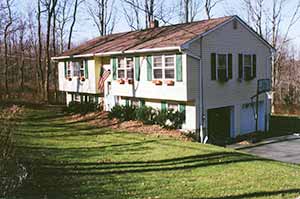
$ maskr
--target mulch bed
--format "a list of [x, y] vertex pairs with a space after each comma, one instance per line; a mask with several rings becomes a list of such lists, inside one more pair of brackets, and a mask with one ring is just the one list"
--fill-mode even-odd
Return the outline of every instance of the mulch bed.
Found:
[[122, 122], [117, 119], [109, 119], [108, 116], [108, 112], [99, 112], [95, 113], [90, 113], [85, 115], [75, 114], [77, 115], [68, 116], [67, 120], [71, 122], [86, 122], [91, 125], [94, 126], [101, 128], [108, 128], [113, 129], [118, 131], [122, 131], [138, 133], [150, 134], [158, 136], [164, 135], [185, 141], [189, 141], [193, 140], [191, 136], [187, 133], [177, 130], [171, 130], [165, 129], [161, 127], [158, 125], [146, 125], [139, 121], [128, 121]]

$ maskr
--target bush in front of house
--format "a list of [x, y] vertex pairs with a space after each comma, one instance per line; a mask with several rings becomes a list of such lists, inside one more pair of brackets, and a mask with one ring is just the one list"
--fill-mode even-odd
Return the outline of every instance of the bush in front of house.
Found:
[[94, 112], [99, 110], [99, 107], [97, 103], [93, 102], [81, 102], [73, 101], [69, 103], [68, 107], [66, 107], [66, 112], [76, 114], [86, 114], [90, 112]]
[[127, 105], [125, 106], [121, 105], [117, 105], [113, 107], [109, 113], [108, 117], [111, 119], [114, 118], [120, 119], [118, 120], [122, 121], [126, 121], [135, 120], [136, 118], [136, 112], [135, 114], [136, 107]]
[[155, 123], [154, 119], [157, 113], [157, 111], [151, 107], [143, 106], [139, 107], [137, 107], [135, 111], [135, 115], [136, 117], [135, 119], [144, 123], [145, 124], [153, 124]]
[[185, 121], [185, 113], [183, 112], [171, 110], [160, 110], [162, 111], [157, 111], [157, 114], [154, 119], [156, 124], [157, 124], [164, 128], [169, 129], [178, 129], [182, 127], [182, 125]]
[[109, 118], [116, 118], [120, 120], [120, 121], [124, 121], [135, 120], [140, 121], [144, 124], [156, 124], [164, 128], [171, 129], [179, 129], [185, 121], [185, 114], [186, 113], [172, 110], [161, 110], [163, 111], [153, 109], [152, 107], [143, 106], [139, 107], [126, 105], [126, 106], [121, 105], [117, 105], [112, 108], [112, 109], [109, 114]]

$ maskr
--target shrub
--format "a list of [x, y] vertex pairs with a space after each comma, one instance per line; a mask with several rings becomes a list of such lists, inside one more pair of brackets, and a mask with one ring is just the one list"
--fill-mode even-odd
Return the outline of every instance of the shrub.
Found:
[[99, 105], [97, 103], [93, 102], [86, 102], [80, 103], [82, 102], [71, 101], [73, 102], [70, 102], [68, 107], [66, 108], [66, 112], [71, 113], [73, 113], [86, 114], [90, 112], [94, 112], [98, 110], [99, 110]]
[[158, 111], [156, 116], [155, 119], [155, 123], [163, 127], [163, 128], [172, 129], [177, 129], [181, 128], [183, 123], [184, 123], [185, 119], [185, 114], [186, 113], [172, 110], [164, 110], [162, 111]]
[[143, 106], [139, 107], [137, 107], [135, 111], [136, 115], [136, 120], [143, 122], [145, 124], [154, 124], [154, 119], [156, 115], [156, 110], [151, 107]]
[[176, 111], [172, 110], [168, 110], [162, 111], [156, 110], [151, 107], [141, 106], [142, 107], [116, 105], [112, 109], [109, 114], [109, 118], [116, 118], [122, 121], [137, 120], [143, 122], [143, 124], [156, 124], [164, 128], [171, 129], [177, 129], [181, 128], [185, 120], [185, 113], [183, 112]]
[[115, 105], [111, 110], [109, 114], [109, 118], [116, 118], [120, 120], [120, 121], [124, 121], [135, 120], [136, 118], [136, 112], [135, 114], [136, 107], [132, 106], [125, 105], [127, 106], [119, 105]]

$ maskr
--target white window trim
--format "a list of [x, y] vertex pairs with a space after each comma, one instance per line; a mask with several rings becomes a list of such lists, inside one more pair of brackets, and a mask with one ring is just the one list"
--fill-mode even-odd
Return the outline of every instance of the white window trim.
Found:
[[[134, 79], [134, 74], [135, 70], [134, 72], [135, 61], [134, 57], [118, 57], [117, 60], [117, 79], [123, 79], [130, 80]], [[127, 59], [128, 59], [131, 58], [133, 59], [133, 63], [132, 68], [131, 66], [132, 72], [132, 78], [128, 78], [127, 70], [129, 69], [131, 69], [127, 67]], [[124, 68], [119, 68], [119, 59], [124, 59]], [[124, 70], [124, 78], [120, 78], [119, 75], [118, 71], [120, 70]]]
[[[172, 54], [165, 54], [161, 55], [153, 55], [152, 58], [152, 79], [155, 80], [175, 80], [176, 76], [176, 63], [177, 65], [176, 60], [177, 62], [176, 57], [176, 55]], [[165, 69], [173, 69], [170, 67], [166, 67], [165, 62], [165, 58], [168, 57], [173, 57], [174, 61], [174, 78], [165, 78]], [[162, 67], [154, 67], [154, 57], [157, 57], [160, 56], [162, 57]], [[162, 69], [162, 78], [155, 78], [154, 73], [154, 69]]]

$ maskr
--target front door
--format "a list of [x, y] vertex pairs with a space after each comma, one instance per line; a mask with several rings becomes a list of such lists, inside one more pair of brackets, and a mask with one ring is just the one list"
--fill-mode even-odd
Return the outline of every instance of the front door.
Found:
[[220, 142], [224, 141], [229, 138], [230, 138], [230, 135], [231, 107], [222, 107], [224, 108], [209, 109], [208, 112], [208, 135], [211, 141], [212, 140], [214, 142]]

